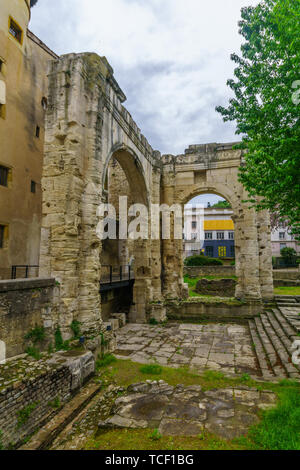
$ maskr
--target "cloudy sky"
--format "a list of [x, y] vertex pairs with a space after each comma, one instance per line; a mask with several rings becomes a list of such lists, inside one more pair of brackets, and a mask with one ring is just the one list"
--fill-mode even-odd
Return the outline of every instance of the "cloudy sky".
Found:
[[230, 94], [225, 81], [232, 76], [233, 70], [230, 54], [239, 51], [241, 41], [237, 24], [240, 17], [240, 9], [244, 6], [257, 4], [258, 0], [40, 0], [33, 9], [30, 29], [58, 54], [93, 51], [106, 57], [114, 69], [116, 78], [127, 97], [126, 106], [152, 146], [164, 153], [181, 154], [190, 144], [235, 141], [240, 139], [235, 134], [235, 126], [229, 122], [225, 124], [215, 110], [216, 105], [226, 105]]

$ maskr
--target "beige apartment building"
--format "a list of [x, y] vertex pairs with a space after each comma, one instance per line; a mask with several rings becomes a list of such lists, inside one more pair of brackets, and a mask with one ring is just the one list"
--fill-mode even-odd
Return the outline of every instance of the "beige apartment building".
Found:
[[45, 110], [47, 106], [47, 64], [49, 60], [58, 57], [28, 29], [30, 18], [30, 0], [1, 0], [0, 31], [0, 278], [5, 279], [11, 277], [12, 265], [38, 265], [39, 257], [41, 214], [41, 180], [43, 161], [44, 127]]

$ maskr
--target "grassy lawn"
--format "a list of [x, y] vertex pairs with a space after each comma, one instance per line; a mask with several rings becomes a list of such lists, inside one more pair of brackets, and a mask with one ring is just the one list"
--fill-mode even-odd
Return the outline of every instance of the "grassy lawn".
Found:
[[118, 360], [114, 359], [98, 363], [98, 374], [106, 384], [113, 383], [125, 387], [133, 383], [142, 382], [148, 379], [153, 380], [161, 379], [174, 386], [178, 384], [189, 385], [201, 385], [204, 390], [234, 386], [245, 385], [262, 390], [271, 390], [278, 395], [278, 403], [276, 407], [270, 410], [260, 412], [261, 420], [259, 424], [252, 427], [247, 436], [238, 439], [226, 440], [220, 438], [205, 431], [196, 437], [178, 437], [160, 436], [157, 430], [149, 429], [132, 430], [128, 429], [102, 430], [97, 432], [86, 441], [85, 449], [122, 450], [238, 450], [300, 450], [300, 384], [290, 380], [284, 380], [277, 384], [257, 382], [253, 381], [247, 374], [234, 378], [227, 378], [220, 372], [207, 370], [200, 375], [185, 368], [174, 369], [166, 367], [147, 367], [134, 363], [129, 360]]
[[300, 286], [298, 287], [290, 287], [282, 286], [284, 287], [280, 287], [274, 288], [274, 293], [277, 295], [300, 295]]

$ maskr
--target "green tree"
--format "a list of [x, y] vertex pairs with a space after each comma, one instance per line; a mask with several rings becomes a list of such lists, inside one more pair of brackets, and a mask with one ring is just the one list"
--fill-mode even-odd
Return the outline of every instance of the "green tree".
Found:
[[228, 201], [224, 200], [225, 201], [220, 201], [212, 206], [212, 208], [231, 208], [231, 204]]
[[300, 0], [263, 0], [258, 6], [242, 8], [242, 19], [239, 23], [240, 33], [245, 40], [241, 48], [241, 56], [232, 53], [231, 59], [238, 65], [234, 72], [235, 78], [227, 81], [235, 96], [230, 100], [228, 108], [219, 106], [215, 109], [222, 114], [224, 121], [237, 121], [237, 134], [244, 136], [240, 148], [246, 149], [239, 178], [249, 193], [249, 202], [258, 210], [267, 208], [277, 213], [281, 220], [288, 220], [296, 237], [300, 238], [300, 128], [299, 121], [300, 99], [300, 36], [299, 32], [300, 14]]

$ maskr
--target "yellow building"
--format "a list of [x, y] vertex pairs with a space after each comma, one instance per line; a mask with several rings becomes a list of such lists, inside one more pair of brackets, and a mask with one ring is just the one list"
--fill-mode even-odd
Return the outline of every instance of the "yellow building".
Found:
[[28, 29], [30, 17], [30, 0], [1, 0], [0, 11], [0, 278], [10, 278], [12, 265], [37, 265], [39, 258], [40, 224], [41, 218], [41, 180], [43, 160], [44, 125], [45, 110], [47, 105], [47, 62], [57, 56], [32, 33]]

